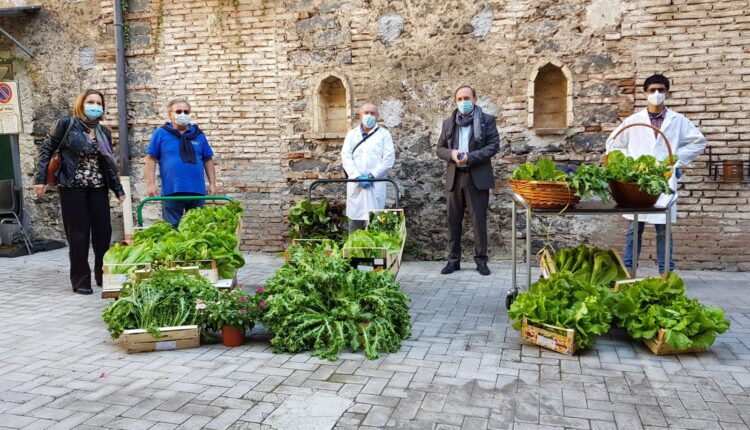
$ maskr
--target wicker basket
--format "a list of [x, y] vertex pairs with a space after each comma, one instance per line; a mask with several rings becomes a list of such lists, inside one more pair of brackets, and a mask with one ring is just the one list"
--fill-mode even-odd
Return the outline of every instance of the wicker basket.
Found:
[[[648, 208], [653, 206], [661, 195], [653, 195], [640, 191], [640, 187], [634, 183], [629, 183], [613, 180], [608, 181], [612, 197], [619, 207], [636, 208]], [[641, 126], [651, 128], [663, 137], [669, 156], [670, 164], [674, 163], [671, 146], [666, 135], [659, 129], [649, 124], [643, 123], [635, 123], [626, 126], [621, 129], [612, 138], [613, 141], [625, 130], [632, 127]], [[607, 156], [604, 156], [603, 166], [607, 167]]]
[[565, 182], [549, 181], [532, 181], [510, 180], [509, 183], [512, 190], [523, 197], [529, 204], [532, 209], [562, 209], [566, 207], [572, 207], [580, 202], [580, 198], [575, 195], [573, 191]]

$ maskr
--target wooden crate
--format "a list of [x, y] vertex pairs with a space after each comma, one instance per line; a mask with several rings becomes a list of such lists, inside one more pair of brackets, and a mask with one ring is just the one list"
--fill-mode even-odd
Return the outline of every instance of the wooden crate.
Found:
[[[171, 267], [188, 267], [190, 268], [195, 267], [199, 267], [199, 274], [208, 280], [213, 284], [217, 283], [219, 279], [219, 275], [216, 260], [187, 260], [185, 261], [176, 261], [171, 264]], [[204, 266], [210, 266], [207, 268]]]
[[[400, 250], [396, 253], [389, 253], [383, 248], [386, 259], [384, 266], [377, 265], [375, 260], [371, 262], [366, 259], [357, 259], [357, 264], [366, 270], [370, 270], [369, 267], [372, 266], [377, 270], [381, 270], [385, 268], [392, 274], [397, 275], [401, 263], [407, 235], [404, 209], [383, 209], [381, 210], [376, 210], [368, 211], [368, 221], [366, 229], [369, 229], [369, 223], [375, 213], [382, 212], [389, 212], [398, 213], [402, 220], [399, 233], [402, 242]], [[348, 256], [345, 249], [345, 257]]]
[[653, 354], [658, 356], [663, 355], [686, 353], [704, 352], [708, 349], [695, 347], [684, 350], [675, 349], [665, 342], [665, 329], [660, 329], [657, 335], [654, 339], [645, 340], [644, 343]]
[[523, 316], [521, 328], [521, 336], [522, 340], [566, 355], [573, 355], [575, 352], [575, 331], [572, 329], [563, 328], [550, 325], [532, 322]]
[[112, 274], [113, 268], [126, 266], [137, 270], [150, 269], [150, 263], [118, 264], [111, 264], [104, 264], [103, 269], [103, 273], [102, 298], [118, 298], [123, 284], [128, 281], [132, 280], [129, 274]]
[[120, 337], [120, 343], [128, 353], [132, 353], [173, 350], [178, 349], [197, 348], [200, 344], [200, 332], [197, 325], [190, 325], [186, 326], [164, 327], [159, 328], [160, 336], [155, 338], [145, 330], [139, 329], [125, 330]]
[[[549, 278], [553, 274], [557, 272], [557, 269], [554, 260], [554, 255], [547, 249], [545, 249], [537, 256], [540, 266], [541, 273], [544, 278]], [[628, 279], [631, 277], [630, 273], [625, 265], [623, 260], [620, 255], [616, 250], [610, 248], [609, 252], [611, 253], [626, 275]]]

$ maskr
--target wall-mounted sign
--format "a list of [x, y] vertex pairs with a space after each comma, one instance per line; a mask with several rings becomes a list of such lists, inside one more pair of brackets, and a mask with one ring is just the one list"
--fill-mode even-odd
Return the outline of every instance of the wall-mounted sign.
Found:
[[4, 81], [0, 83], [0, 134], [20, 134], [22, 131], [21, 114], [17, 84], [15, 81]]

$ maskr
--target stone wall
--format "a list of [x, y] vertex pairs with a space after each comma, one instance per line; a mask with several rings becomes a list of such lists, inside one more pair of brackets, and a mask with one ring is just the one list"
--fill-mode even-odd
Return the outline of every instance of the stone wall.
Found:
[[[740, 102], [750, 94], [750, 1], [651, 0], [647, 1], [604, 0], [558, 1], [501, 0], [472, 4], [468, 2], [356, 0], [166, 2], [162, 0], [131, 0], [129, 13], [128, 86], [135, 198], [145, 196], [141, 162], [151, 131], [165, 120], [165, 103], [173, 97], [186, 97], [193, 101], [196, 118], [216, 150], [220, 188], [247, 204], [243, 248], [276, 252], [285, 245], [285, 209], [304, 195], [311, 180], [339, 176], [342, 133], [321, 130], [319, 116], [321, 82], [334, 75], [347, 90], [345, 111], [354, 125], [358, 106], [369, 100], [379, 104], [384, 125], [391, 130], [398, 153], [393, 175], [402, 187], [402, 206], [407, 210], [411, 254], [423, 258], [443, 258], [446, 240], [444, 184], [444, 164], [433, 155], [441, 121], [453, 109], [453, 89], [464, 82], [477, 87], [480, 107], [495, 115], [505, 142], [494, 163], [500, 187], [491, 198], [490, 242], [492, 259], [508, 258], [510, 237], [509, 198], [503, 194], [505, 182], [516, 164], [545, 155], [563, 164], [600, 161], [606, 137], [622, 118], [645, 106], [639, 85], [650, 74], [663, 72], [673, 80], [673, 95], [668, 104], [697, 123], [716, 152], [730, 158], [750, 156], [750, 108]], [[750, 212], [748, 185], [713, 181], [704, 156], [685, 172], [675, 236], [678, 265], [683, 268], [750, 269], [750, 251], [741, 245], [749, 238]], [[550, 218], [535, 220], [536, 246], [548, 241], [556, 245], [586, 241], [603, 246], [621, 246], [625, 225], [619, 218], [576, 219]], [[539, 69], [550, 63], [560, 68], [568, 79], [564, 114], [568, 127], [541, 132], [533, 127], [534, 83]], [[110, 1], [81, 3], [85, 15], [102, 19], [91, 33], [97, 36], [97, 79], [77, 77], [114, 93], [111, 33], [112, 10]], [[643, 254], [653, 254], [652, 234], [648, 232]], [[93, 37], [79, 37], [72, 45], [81, 50]], [[342, 188], [329, 187], [326, 195], [343, 196]], [[44, 90], [45, 86], [32, 85], [35, 96]], [[73, 48], [66, 54], [78, 59], [81, 55]], [[471, 249], [469, 227], [464, 249]], [[25, 169], [34, 155], [25, 153]], [[116, 109], [109, 108], [110, 118], [116, 118]], [[74, 7], [59, 1], [59, 9]]]

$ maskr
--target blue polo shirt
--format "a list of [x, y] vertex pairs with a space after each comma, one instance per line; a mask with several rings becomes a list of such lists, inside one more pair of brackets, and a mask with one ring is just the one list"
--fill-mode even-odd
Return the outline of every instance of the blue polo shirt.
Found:
[[[193, 193], [205, 195], [206, 193], [204, 162], [214, 156], [205, 134], [202, 134], [192, 141], [196, 156], [196, 164], [184, 163], [180, 157], [180, 139], [160, 127], [153, 134], [146, 153], [158, 161], [162, 188], [162, 195], [168, 195], [176, 193]], [[187, 132], [192, 133], [195, 129], [191, 123]], [[172, 128], [171, 123], [168, 127]]]

